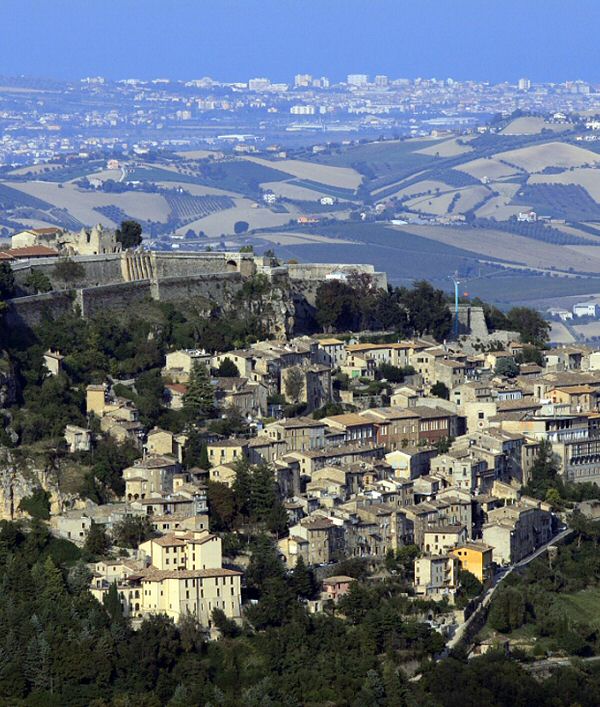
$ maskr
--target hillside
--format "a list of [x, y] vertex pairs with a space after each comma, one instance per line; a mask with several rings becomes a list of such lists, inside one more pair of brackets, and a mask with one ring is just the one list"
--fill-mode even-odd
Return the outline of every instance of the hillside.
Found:
[[[301, 260], [315, 258], [332, 262], [373, 261], [384, 265], [398, 282], [426, 276], [447, 288], [449, 273], [455, 270], [476, 289], [481, 286], [491, 300], [499, 301], [525, 291], [518, 283], [508, 294], [499, 280], [508, 276], [529, 287], [542, 303], [548, 298], [565, 296], [561, 278], [579, 278], [577, 289], [600, 294], [596, 278], [600, 271], [600, 150], [583, 124], [563, 123], [542, 116], [524, 115], [498, 122], [488, 131], [368, 142], [362, 139], [286, 150], [246, 148], [228, 153], [200, 150], [122, 158], [117, 168], [98, 158], [5, 170], [0, 177], [0, 230], [5, 236], [25, 226], [63, 225], [72, 229], [98, 222], [113, 227], [128, 217], [139, 221], [156, 248], [171, 248], [173, 235], [196, 248], [254, 244], [258, 249], [276, 246], [282, 256]], [[532, 209], [538, 214], [537, 223], [518, 222], [516, 217]], [[473, 273], [482, 271], [494, 279], [474, 282]], [[392, 219], [406, 226], [383, 229]], [[233, 235], [240, 223], [243, 236]], [[442, 256], [441, 245], [451, 249]], [[358, 220], [366, 221], [357, 232]]]

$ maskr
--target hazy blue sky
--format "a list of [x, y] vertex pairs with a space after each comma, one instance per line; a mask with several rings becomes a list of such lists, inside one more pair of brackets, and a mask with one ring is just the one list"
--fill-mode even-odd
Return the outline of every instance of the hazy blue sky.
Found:
[[561, 81], [571, 77], [600, 82], [600, 2], [596, 0], [0, 0], [0, 73], [69, 78], [101, 74], [112, 78], [147, 77], [197, 78], [207, 74], [222, 80], [240, 80], [265, 75], [277, 80], [290, 80], [294, 73], [307, 72], [339, 79], [347, 73], [385, 73], [395, 77], [427, 76], [499, 80], [528, 76], [534, 80]]

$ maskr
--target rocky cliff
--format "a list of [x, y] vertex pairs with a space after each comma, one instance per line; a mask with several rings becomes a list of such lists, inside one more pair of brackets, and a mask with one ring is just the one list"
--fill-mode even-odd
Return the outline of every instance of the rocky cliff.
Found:
[[69, 471], [53, 458], [51, 450], [40, 449], [36, 450], [22, 447], [17, 449], [0, 447], [0, 520], [11, 520], [23, 516], [19, 509], [20, 500], [29, 496], [37, 489], [42, 488], [50, 494], [51, 514], [59, 513], [68, 508], [77, 500], [77, 494], [68, 490], [68, 483], [64, 483], [67, 479]]

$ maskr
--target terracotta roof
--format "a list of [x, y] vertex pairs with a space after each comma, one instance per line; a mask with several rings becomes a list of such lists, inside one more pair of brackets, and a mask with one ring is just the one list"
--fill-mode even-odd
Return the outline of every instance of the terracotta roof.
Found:
[[355, 578], [348, 576], [341, 575], [339, 576], [333, 576], [323, 579], [323, 584], [330, 584], [345, 583], [355, 581]]
[[161, 581], [165, 579], [177, 579], [204, 578], [234, 576], [241, 576], [242, 572], [225, 568], [200, 569], [196, 570], [161, 570], [151, 567], [140, 574], [142, 581]]
[[165, 387], [171, 391], [178, 394], [183, 395], [187, 392], [187, 386], [186, 386], [182, 384], [175, 383], [171, 384], [167, 384]]
[[338, 345], [342, 345], [344, 342], [338, 339], [332, 338], [328, 338], [324, 339], [320, 339], [317, 343], [322, 346]]
[[361, 426], [371, 424], [373, 421], [357, 413], [347, 413], [323, 418], [323, 422], [326, 424], [332, 423], [344, 426]]
[[57, 226], [53, 226], [49, 228], [32, 228], [30, 233], [34, 233], [39, 236], [49, 236], [55, 233], [62, 233], [61, 229], [55, 227]]
[[44, 246], [29, 246], [31, 247], [26, 247], [10, 249], [8, 253], [13, 259], [36, 257], [53, 257], [58, 255], [58, 250]]

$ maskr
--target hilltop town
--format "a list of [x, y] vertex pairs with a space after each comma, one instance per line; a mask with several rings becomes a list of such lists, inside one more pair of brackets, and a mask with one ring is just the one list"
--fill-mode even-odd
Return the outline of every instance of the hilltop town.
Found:
[[180, 623], [191, 616], [206, 636], [233, 635], [244, 626], [263, 627], [280, 624], [272, 578], [284, 583], [309, 614], [336, 613], [350, 617], [359, 592], [379, 586], [403, 598], [402, 614], [426, 623], [430, 655], [458, 645], [477, 653], [501, 638], [476, 637], [490, 598], [517, 566], [523, 568], [565, 536], [571, 510], [593, 521], [600, 477], [600, 352], [587, 345], [547, 348], [549, 326], [535, 311], [517, 307], [505, 313], [480, 302], [460, 303], [456, 311], [443, 293], [422, 282], [409, 289], [388, 287], [386, 277], [369, 266], [282, 263], [274, 257], [242, 253], [153, 253], [125, 248], [137, 229], [125, 225], [117, 232], [97, 227], [79, 232], [50, 229], [19, 232], [0, 263], [4, 298], [0, 390], [2, 421], [0, 513], [4, 521], [44, 528], [49, 542], [65, 542], [72, 569], [95, 598], [138, 628], [160, 614]]

